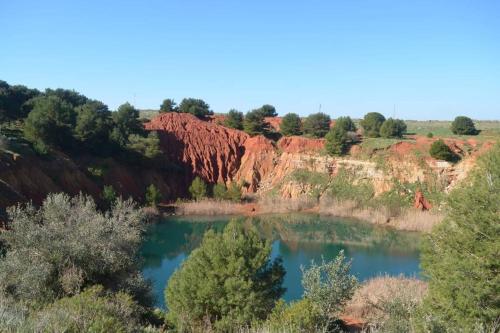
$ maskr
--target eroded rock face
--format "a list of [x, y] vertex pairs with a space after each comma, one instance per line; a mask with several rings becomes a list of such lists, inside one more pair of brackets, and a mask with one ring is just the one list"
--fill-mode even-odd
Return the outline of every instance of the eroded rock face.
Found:
[[240, 168], [240, 162], [245, 152], [244, 142], [250, 137], [246, 133], [219, 125], [214, 122], [203, 121], [190, 114], [174, 113], [168, 113], [157, 116], [145, 125], [146, 129], [159, 131], [161, 146], [166, 158], [180, 165], [185, 169], [187, 177], [199, 176], [209, 183], [226, 183], [231, 180]]

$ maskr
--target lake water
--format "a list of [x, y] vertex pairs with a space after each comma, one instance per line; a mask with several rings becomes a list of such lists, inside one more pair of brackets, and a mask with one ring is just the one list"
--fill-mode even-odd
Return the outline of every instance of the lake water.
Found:
[[[300, 266], [306, 266], [313, 260], [320, 261], [322, 257], [328, 260], [333, 258], [343, 249], [347, 258], [352, 258], [352, 272], [360, 281], [386, 274], [392, 275], [419, 276], [419, 248], [420, 238], [418, 234], [397, 231], [343, 218], [325, 217], [313, 214], [295, 214], [285, 215], [279, 214], [251, 218], [243, 217], [237, 219], [246, 225], [254, 226], [264, 238], [272, 240], [272, 257], [281, 256], [286, 270], [284, 285], [287, 289], [284, 298], [288, 301], [302, 297], [301, 274]], [[141, 251], [143, 259], [143, 275], [152, 281], [157, 306], [165, 308], [164, 289], [170, 276], [195, 247], [199, 245], [205, 231], [212, 228], [221, 232], [230, 218], [226, 217], [178, 217], [165, 219], [163, 222], [149, 226]]]

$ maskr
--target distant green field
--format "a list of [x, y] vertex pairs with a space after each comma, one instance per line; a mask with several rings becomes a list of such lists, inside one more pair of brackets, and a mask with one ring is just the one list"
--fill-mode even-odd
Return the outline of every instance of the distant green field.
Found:
[[[451, 137], [458, 137], [452, 133], [450, 128], [451, 126], [451, 121], [438, 121], [434, 120], [424, 121], [407, 120], [406, 123], [408, 127], [407, 131], [409, 135], [410, 134], [426, 135], [431, 132], [434, 136]], [[500, 136], [500, 121], [475, 121], [476, 128], [481, 131], [478, 137], [483, 137]]]

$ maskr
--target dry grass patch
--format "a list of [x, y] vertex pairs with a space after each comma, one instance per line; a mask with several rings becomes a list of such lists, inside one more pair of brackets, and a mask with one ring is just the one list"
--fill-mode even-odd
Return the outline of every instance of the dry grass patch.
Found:
[[258, 212], [263, 214], [274, 213], [283, 213], [298, 212], [305, 211], [313, 209], [317, 206], [317, 200], [309, 196], [298, 197], [300, 198], [288, 199], [279, 197], [263, 198], [258, 201]]
[[241, 203], [237, 203], [229, 201], [210, 199], [203, 199], [205, 200], [183, 202], [176, 204], [175, 211], [177, 215], [204, 215], [208, 216], [223, 215], [232, 215], [243, 214], [245, 211], [245, 205]]
[[348, 217], [363, 220], [375, 224], [389, 226], [399, 230], [426, 232], [430, 232], [433, 226], [439, 223], [443, 218], [442, 214], [429, 211], [422, 211], [411, 208], [402, 208], [395, 216], [393, 211], [383, 206], [375, 208], [363, 206], [359, 205], [356, 201], [350, 200], [340, 201], [329, 198], [322, 198], [320, 202], [319, 209], [319, 214], [332, 215], [342, 217]]

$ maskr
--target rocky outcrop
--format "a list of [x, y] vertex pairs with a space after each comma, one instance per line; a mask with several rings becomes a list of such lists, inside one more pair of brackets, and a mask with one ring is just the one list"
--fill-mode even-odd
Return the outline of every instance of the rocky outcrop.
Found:
[[149, 123], [145, 124], [146, 130], [155, 130], [159, 132], [161, 145], [165, 158], [179, 165], [184, 169], [188, 182], [195, 176], [199, 176], [210, 183], [228, 182], [234, 177], [240, 168], [240, 163], [246, 149], [245, 143], [249, 137], [246, 133], [219, 125], [214, 122], [203, 121], [190, 114], [174, 113], [166, 113], [153, 118]]

